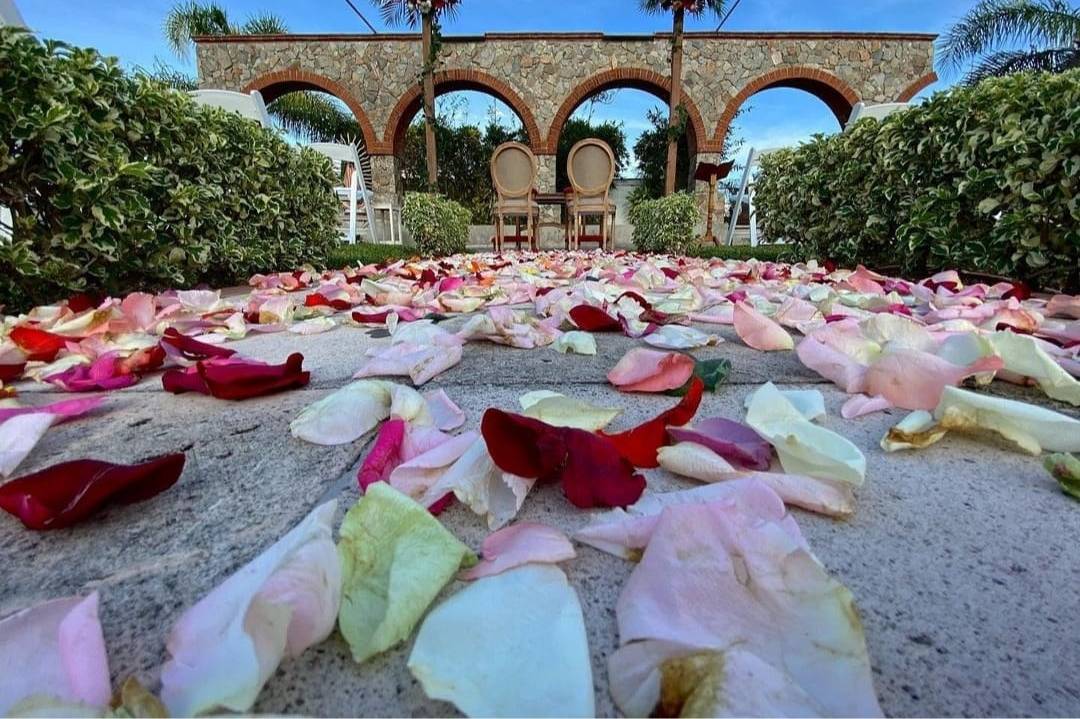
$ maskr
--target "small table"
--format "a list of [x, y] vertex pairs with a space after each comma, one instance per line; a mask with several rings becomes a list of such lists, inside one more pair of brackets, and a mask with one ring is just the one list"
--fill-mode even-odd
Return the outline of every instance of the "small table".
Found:
[[[534, 194], [534, 199], [537, 204], [541, 206], [550, 206], [565, 209], [568, 203], [569, 197], [566, 193], [538, 193]], [[546, 227], [555, 228], [561, 228], [563, 231], [565, 247], [569, 247], [569, 222], [563, 219], [561, 211], [559, 221], [543, 221], [537, 223], [537, 243], [539, 246], [539, 230]]]

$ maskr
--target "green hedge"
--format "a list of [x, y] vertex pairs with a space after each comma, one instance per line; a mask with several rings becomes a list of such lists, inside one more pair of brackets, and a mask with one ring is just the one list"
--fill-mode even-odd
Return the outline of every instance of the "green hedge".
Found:
[[859, 262], [877, 267], [896, 267], [909, 276], [922, 276], [948, 267], [1013, 277], [1046, 287], [1080, 289], [1080, 74], [1079, 70], [1058, 75], [1021, 74], [936, 94], [924, 104], [881, 121], [864, 120], [842, 135], [818, 136], [801, 147], [765, 156], [756, 186], [759, 216], [769, 237], [791, 242], [798, 255], [832, 259], [847, 267]]
[[439, 194], [414, 192], [406, 194], [402, 212], [402, 223], [409, 232], [420, 254], [427, 256], [445, 256], [466, 251], [471, 219], [471, 212], [459, 204]]
[[322, 263], [338, 242], [337, 224], [341, 206], [331, 192], [334, 182], [328, 161], [311, 151], [295, 149], [276, 133], [230, 113], [196, 106], [187, 95], [148, 80], [127, 76], [112, 59], [54, 42], [41, 43], [28, 34], [0, 27], [0, 203], [16, 211], [14, 240], [0, 242], [0, 302], [15, 310], [82, 291], [118, 294], [137, 289], [154, 290], [202, 283], [223, 284], [244, 280], [255, 272], [288, 269], [307, 263]]
[[694, 246], [697, 240], [695, 231], [700, 215], [696, 198], [691, 193], [679, 192], [662, 198], [639, 201], [631, 207], [629, 214], [630, 222], [634, 225], [633, 240], [636, 249], [641, 252], [685, 254]]

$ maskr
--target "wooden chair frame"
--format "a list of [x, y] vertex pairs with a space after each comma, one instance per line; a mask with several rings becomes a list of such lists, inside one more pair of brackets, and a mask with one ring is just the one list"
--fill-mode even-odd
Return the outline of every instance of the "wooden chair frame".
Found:
[[[589, 138], [580, 141], [571, 148], [567, 160], [567, 174], [574, 193], [568, 207], [571, 227], [570, 236], [571, 249], [580, 249], [580, 243], [586, 224], [586, 218], [600, 216], [601, 247], [607, 251], [614, 243], [614, 208], [610, 203], [610, 191], [615, 178], [616, 164], [613, 152], [606, 142], [595, 138]], [[599, 147], [608, 157], [609, 169], [606, 182], [593, 187], [583, 185], [576, 176], [574, 169], [574, 161], [578, 153], [587, 147]], [[598, 211], [594, 208], [582, 208], [583, 200], [600, 198], [602, 210]]]
[[[505, 235], [505, 222], [508, 217], [518, 220], [524, 216], [526, 225], [526, 235], [529, 239], [530, 249], [535, 251], [538, 246], [537, 230], [539, 207], [534, 200], [535, 185], [539, 169], [538, 159], [528, 146], [519, 142], [507, 142], [497, 147], [493, 153], [490, 162], [490, 169], [495, 195], [493, 212], [495, 223], [495, 252], [502, 252]], [[509, 151], [523, 152], [531, 162], [531, 179], [527, 188], [518, 190], [505, 187], [500, 180], [497, 164], [501, 155]], [[525, 204], [508, 205], [507, 200], [523, 200]], [[520, 238], [520, 224], [515, 222], [516, 236]]]

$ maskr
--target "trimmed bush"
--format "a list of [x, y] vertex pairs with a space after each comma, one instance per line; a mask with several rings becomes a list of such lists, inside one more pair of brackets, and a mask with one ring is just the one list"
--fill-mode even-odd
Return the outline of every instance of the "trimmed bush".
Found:
[[791, 242], [798, 255], [831, 259], [848, 266], [859, 262], [878, 267], [894, 267], [913, 277], [949, 268], [1004, 275], [1042, 286], [1080, 290], [1080, 70], [1056, 75], [1025, 73], [939, 93], [920, 106], [879, 121], [864, 120], [844, 134], [817, 137], [803, 146], [764, 157], [755, 200], [765, 231], [770, 238]]
[[700, 219], [700, 213], [696, 199], [691, 193], [679, 192], [662, 198], [640, 201], [632, 206], [629, 213], [629, 218], [634, 227], [633, 234], [633, 241], [637, 250], [643, 252], [677, 254], [687, 254], [696, 243], [696, 227]]
[[446, 256], [466, 251], [471, 219], [471, 212], [456, 202], [434, 193], [407, 193], [402, 210], [402, 223], [412, 237], [420, 253], [426, 256]]
[[149, 80], [125, 75], [113, 59], [55, 42], [44, 42], [11, 28], [0, 28], [0, 202], [12, 209], [16, 217], [13, 240], [0, 242], [0, 302], [13, 310], [55, 300], [75, 292], [121, 294], [135, 289], [156, 290], [204, 283], [225, 284], [246, 280], [251, 274], [322, 262], [338, 242], [339, 204], [332, 191], [334, 180], [328, 161], [313, 152], [292, 147], [277, 133], [228, 112], [196, 106], [187, 95]]

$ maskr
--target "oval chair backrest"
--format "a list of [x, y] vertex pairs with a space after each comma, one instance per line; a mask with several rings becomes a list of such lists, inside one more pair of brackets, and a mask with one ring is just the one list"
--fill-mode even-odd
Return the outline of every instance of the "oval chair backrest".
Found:
[[261, 94], [257, 91], [253, 91], [249, 94], [223, 90], [196, 90], [189, 93], [196, 102], [202, 105], [219, 108], [237, 113], [246, 118], [257, 122], [266, 128], [271, 126], [269, 116]]
[[598, 139], [585, 139], [575, 144], [570, 151], [567, 162], [567, 173], [575, 193], [588, 196], [600, 195], [608, 192], [615, 176], [615, 159], [612, 151], [606, 143]]
[[509, 142], [498, 146], [491, 157], [491, 177], [497, 193], [500, 197], [517, 198], [526, 196], [533, 190], [538, 169], [538, 162], [535, 156], [527, 146], [521, 143]]

